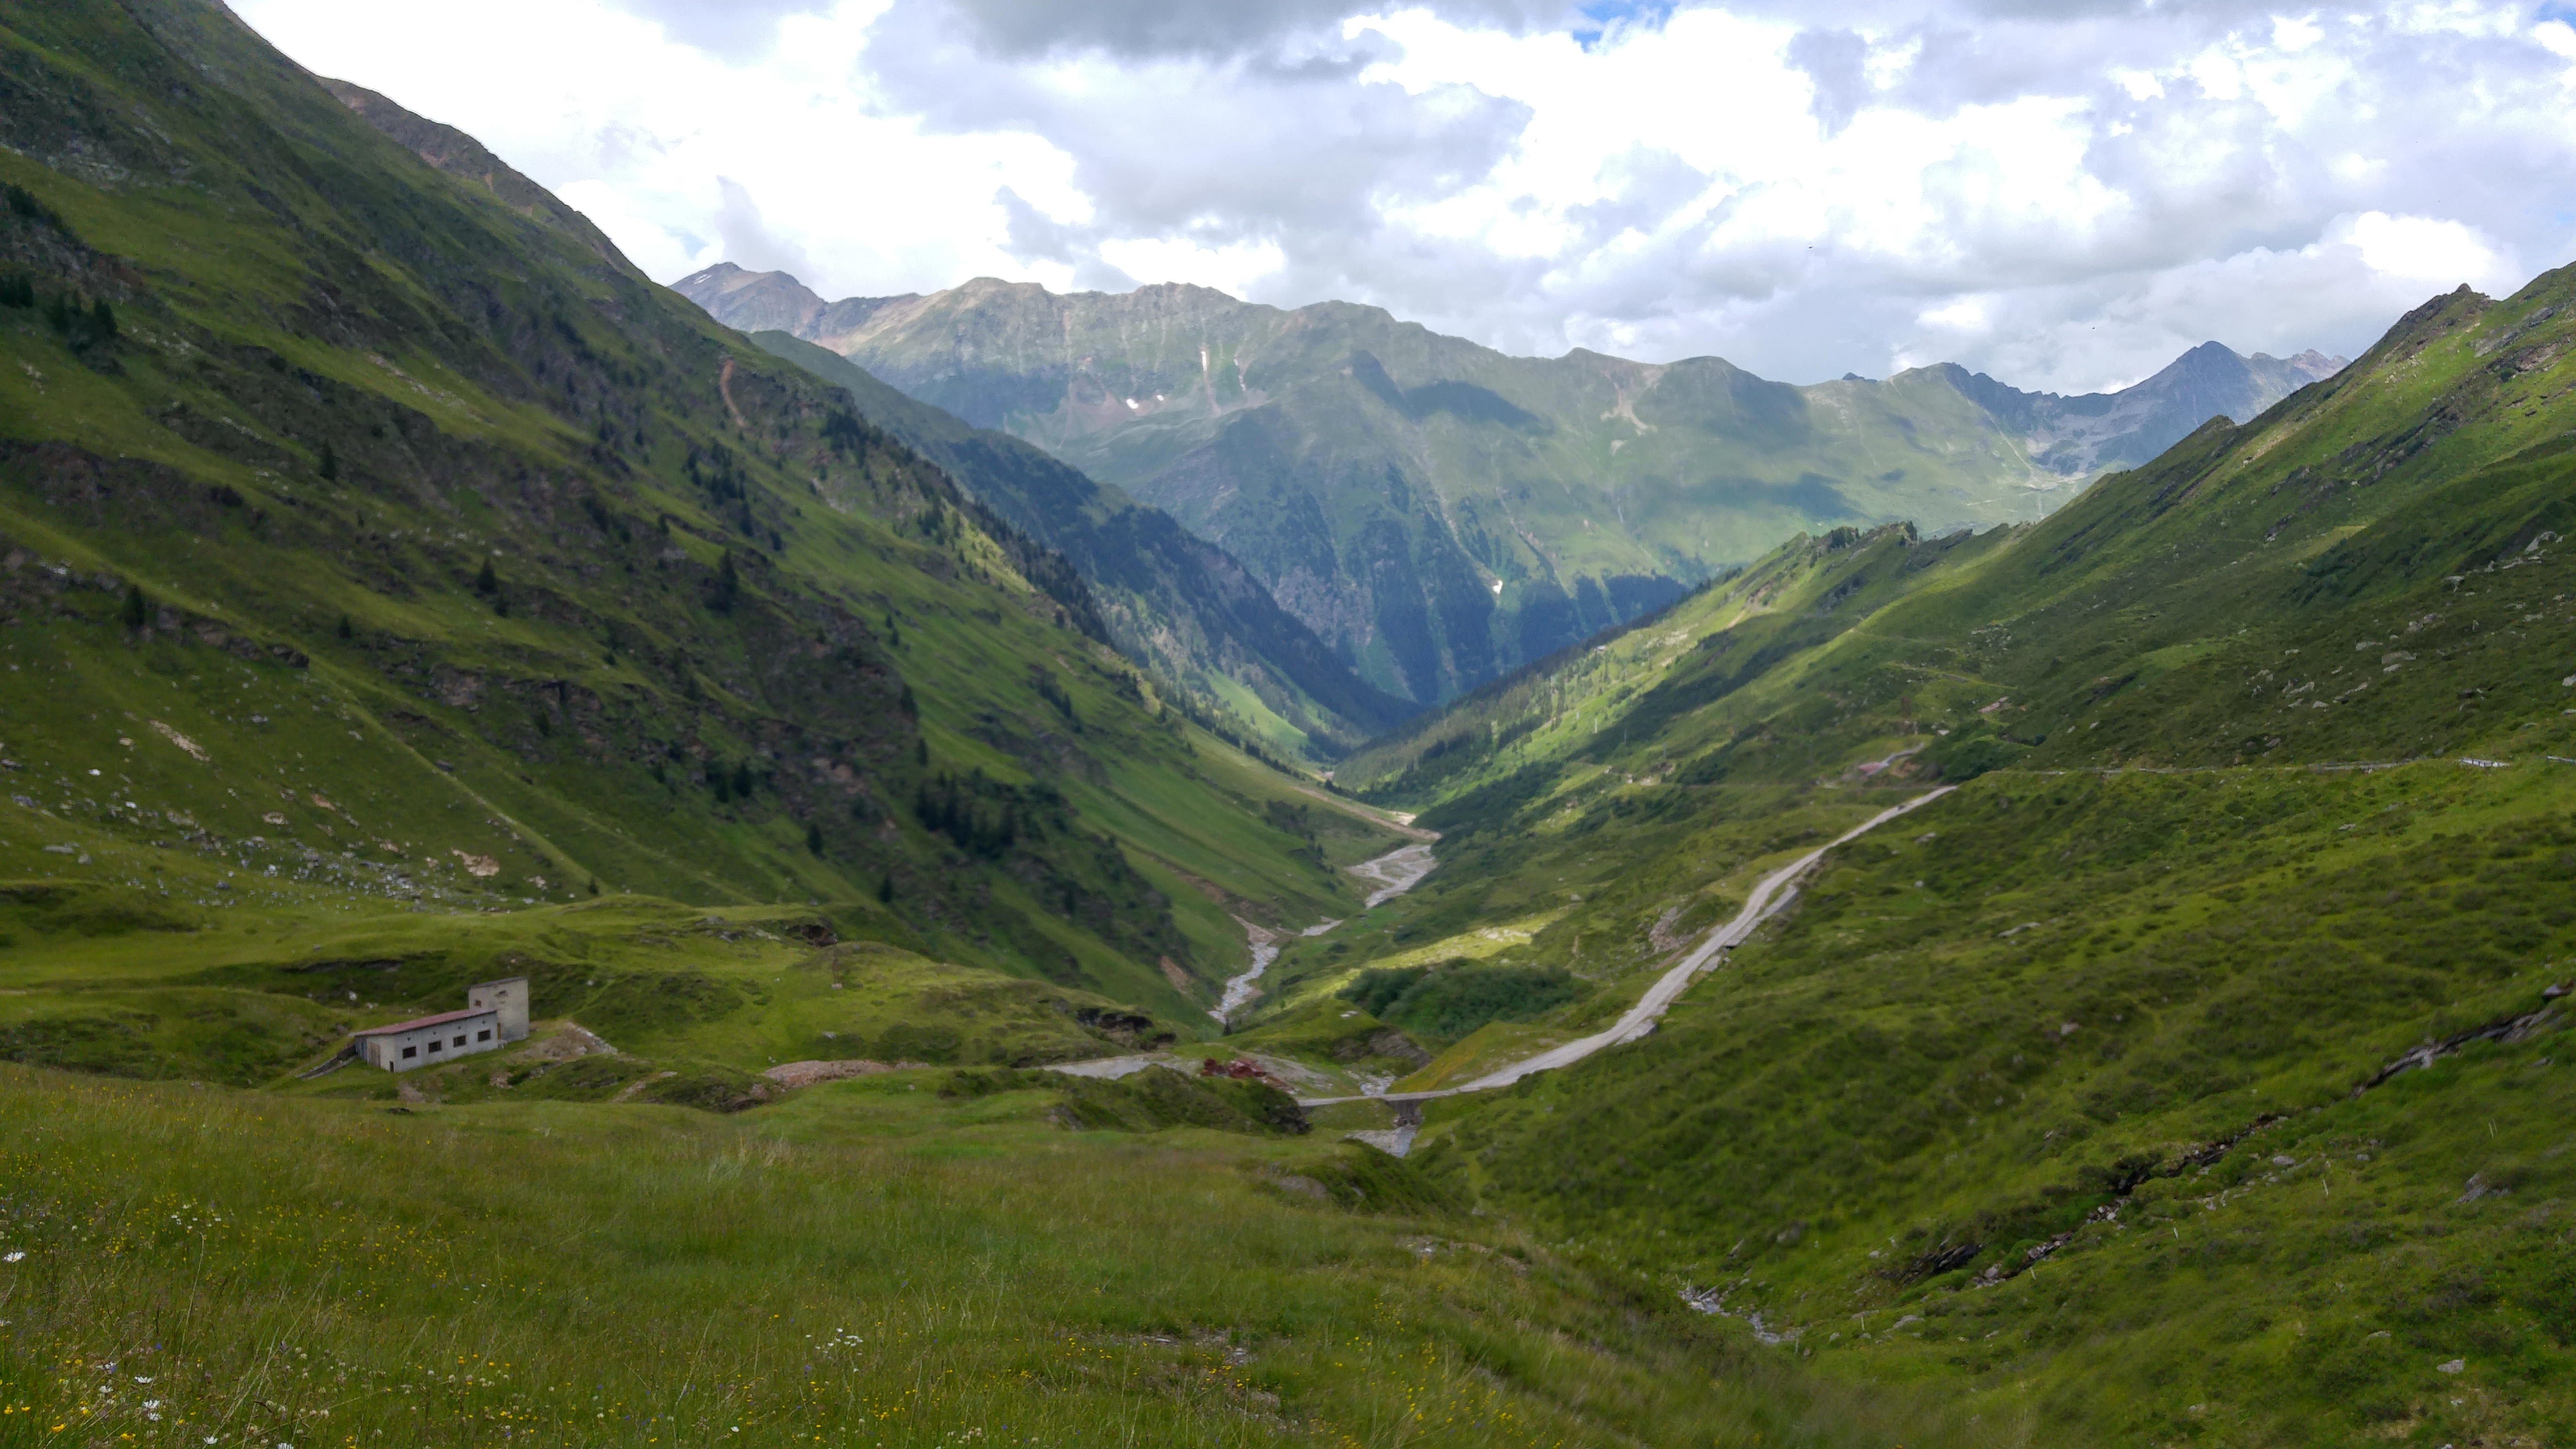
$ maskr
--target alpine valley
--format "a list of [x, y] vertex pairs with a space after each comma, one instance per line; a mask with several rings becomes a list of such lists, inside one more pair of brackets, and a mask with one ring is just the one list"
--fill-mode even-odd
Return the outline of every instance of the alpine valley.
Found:
[[1388, 693], [1433, 704], [1649, 610], [1801, 532], [1910, 519], [1927, 532], [2039, 518], [2107, 469], [2144, 463], [2214, 415], [2240, 422], [2345, 364], [2309, 351], [2286, 361], [2205, 344], [2128, 390], [2075, 397], [2025, 393], [1951, 364], [1799, 388], [1765, 381], [1714, 357], [1650, 366], [1580, 350], [1552, 360], [1513, 358], [1361, 306], [1330, 302], [1286, 311], [1179, 284], [1066, 296], [983, 278], [935, 295], [823, 301], [788, 275], [717, 264], [674, 285], [775, 352], [792, 336], [842, 355], [911, 396], [983, 427], [1007, 431], [1153, 506], [1240, 558], [1281, 603]]
[[2576, 396], [2576, 268], [2426, 299], [2355, 360], [2243, 358], [2212, 344], [2120, 394], [2029, 395], [1951, 367], [1788, 388], [1719, 363], [1509, 358], [1341, 304], [1282, 312], [1179, 286], [1063, 298], [1018, 285], [826, 305], [783, 276], [718, 269], [664, 289], [581, 215], [461, 132], [290, 62], [214, 0], [0, 0], [0, 1444], [149, 1445], [2148, 1446], [2566, 1446], [2576, 1417]]

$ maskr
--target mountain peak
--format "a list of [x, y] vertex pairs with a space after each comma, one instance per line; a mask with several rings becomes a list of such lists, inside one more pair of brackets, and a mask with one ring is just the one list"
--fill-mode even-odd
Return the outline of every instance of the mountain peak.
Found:
[[720, 261], [675, 283], [675, 289], [689, 285], [726, 284], [736, 277], [758, 276], [729, 261]]
[[672, 289], [714, 314], [720, 301], [724, 323], [744, 332], [771, 330], [797, 332], [810, 327], [824, 312], [826, 303], [792, 275], [783, 271], [751, 272], [725, 260], [676, 281]]

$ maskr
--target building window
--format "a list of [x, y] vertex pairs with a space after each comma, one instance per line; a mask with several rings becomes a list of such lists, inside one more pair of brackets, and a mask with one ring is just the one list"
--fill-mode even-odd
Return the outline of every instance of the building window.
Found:
[[486, 1029], [478, 1032], [476, 1036], [477, 1042], [485, 1042], [491, 1040], [492, 1032]]
[[430, 1039], [427, 1044], [428, 1051], [432, 1053], [439, 1053], [443, 1048], [443, 1043], [437, 1039]]
[[419, 1049], [415, 1046], [406, 1046], [401, 1049], [401, 1056], [406, 1059], [416, 1058]]
[[453, 1040], [452, 1045], [459, 1048], [465, 1047], [468, 1043], [465, 1035], [459, 1034]]

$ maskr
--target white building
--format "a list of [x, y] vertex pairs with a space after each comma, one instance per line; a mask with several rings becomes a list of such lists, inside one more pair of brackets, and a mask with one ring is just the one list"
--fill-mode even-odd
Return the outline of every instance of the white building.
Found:
[[511, 978], [470, 986], [468, 1008], [354, 1032], [352, 1045], [359, 1060], [388, 1071], [401, 1072], [500, 1047], [526, 1037], [529, 1031], [528, 994], [526, 978]]
[[526, 978], [515, 976], [468, 987], [468, 1009], [473, 1010], [495, 1009], [499, 1017], [500, 1042], [514, 1042], [527, 1038], [530, 1029], [529, 994]]

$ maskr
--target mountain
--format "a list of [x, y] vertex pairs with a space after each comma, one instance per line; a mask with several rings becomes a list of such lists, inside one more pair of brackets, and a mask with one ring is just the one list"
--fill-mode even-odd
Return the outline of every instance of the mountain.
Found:
[[[1501, 675], [1344, 757], [1332, 792], [1228, 745], [1108, 642], [1116, 599], [951, 476], [1029, 457], [780, 359], [638, 275], [582, 221], [446, 129], [294, 67], [212, 0], [0, 0], [0, 1160], [0, 1423], [61, 1443], [868, 1443], [1968, 1446], [2556, 1444], [2576, 1417], [2576, 1070], [2576, 683], [2576, 267], [2503, 297], [2433, 297], [2344, 370], [2097, 480], [2046, 517], [1969, 532], [1893, 522], [1799, 533], [1648, 613]], [[437, 1015], [464, 1051], [399, 1074], [353, 1063], [352, 1032]], [[527, 983], [531, 1034], [482, 1044], [454, 1008], [498, 979]], [[1486, 405], [1385, 364], [1386, 386], [1427, 422]], [[2236, 385], [2211, 357], [2172, 391]]]
[[1399, 723], [1419, 708], [1369, 686], [1223, 549], [1182, 529], [1170, 516], [1092, 480], [1047, 452], [1006, 433], [976, 428], [893, 389], [846, 359], [782, 331], [753, 331], [754, 343], [849, 393], [861, 416], [939, 465], [954, 480], [1021, 531], [1063, 554], [1086, 581], [1116, 645], [1186, 690], [1202, 708], [1241, 722], [1273, 749], [1328, 758]]
[[[200, 943], [249, 940], [283, 920], [363, 922], [641, 900], [786, 910], [760, 929], [869, 941], [1041, 984], [1067, 1012], [1138, 1009], [1194, 1024], [1247, 954], [1242, 921], [1296, 923], [1347, 911], [1361, 892], [1327, 857], [1393, 845], [1395, 834], [1314, 798], [1167, 707], [1166, 686], [1109, 647], [1109, 597], [831, 386], [745, 342], [634, 269], [592, 224], [462, 135], [359, 88], [309, 77], [216, 3], [8, 7], [0, 89], [0, 597], [11, 680], [0, 707], [15, 824], [0, 834], [0, 870], [44, 921], [147, 922]], [[525, 964], [596, 1022], [754, 1008], [753, 997], [648, 963], [590, 971], [539, 945]], [[264, 966], [204, 984], [204, 1020], [252, 1019], [317, 983]], [[1224, 592], [1213, 551], [1125, 524], [1097, 497], [1098, 532]], [[1196, 604], [1291, 659], [1302, 637], [1245, 585]], [[428, 976], [333, 980], [402, 1007], [442, 1006], [462, 947], [436, 946]], [[15, 1041], [50, 1042], [124, 995], [22, 1005]], [[1305, 639], [1314, 689], [1365, 721], [1375, 705]], [[165, 953], [205, 971], [229, 949], [201, 943]]]
[[1480, 1210], [1637, 1267], [1675, 1296], [1847, 1381], [1935, 1388], [1960, 1415], [2045, 1442], [2330, 1444], [2419, 1435], [2432, 1444], [2544, 1439], [2576, 1414], [2576, 1344], [2558, 1216], [2576, 1191], [2567, 1122], [2576, 922], [2561, 881], [2576, 851], [2576, 553], [2576, 266], [2496, 300], [2459, 290], [2411, 311], [2360, 359], [2239, 424], [2215, 418], [2142, 467], [2108, 475], [2046, 520], [1932, 537], [1904, 523], [1801, 537], [1625, 631], [1498, 681], [1343, 762], [1336, 779], [1443, 832], [1440, 871], [1356, 934], [1291, 948], [1249, 1037], [1294, 1042], [1381, 1010], [1424, 1030], [1431, 1060], [1394, 1090], [1449, 1086], [1604, 1028], [1749, 900], [1755, 882], [1903, 801], [1919, 808], [1822, 855], [1643, 1039], [1425, 1112], [1413, 1156]]
[[2287, 362], [2204, 345], [2131, 390], [2077, 397], [2024, 393], [1952, 365], [1800, 388], [1764, 381], [1713, 357], [1649, 366], [1579, 350], [1557, 359], [1512, 358], [1363, 307], [1331, 302], [1285, 312], [1187, 285], [1063, 296], [984, 278], [940, 294], [825, 302], [789, 276], [716, 265], [675, 285], [731, 326], [791, 332], [976, 425], [1012, 432], [1175, 517], [1242, 560], [1278, 600], [1383, 690], [1436, 702], [1654, 607], [1799, 531], [1911, 518], [1927, 531], [2038, 515], [2104, 468], [2145, 461], [2213, 415], [2243, 418], [2341, 363], [2309, 353]]
[[2330, 377], [2348, 363], [2310, 350], [2286, 360], [2260, 354], [2245, 358], [2214, 341], [2195, 347], [2146, 380], [2117, 392], [2068, 396], [2024, 393], [1951, 364], [1940, 365], [1958, 391], [1975, 399], [2000, 424], [2018, 435], [2037, 465], [2061, 475], [2080, 477], [2147, 462], [2215, 416], [2243, 423], [2303, 385]]

